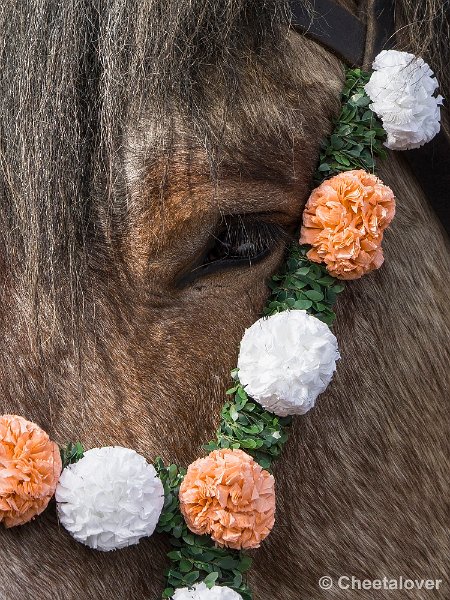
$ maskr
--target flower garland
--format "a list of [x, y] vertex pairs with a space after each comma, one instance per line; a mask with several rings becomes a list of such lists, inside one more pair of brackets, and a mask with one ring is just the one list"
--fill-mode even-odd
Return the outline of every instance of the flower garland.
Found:
[[171, 562], [163, 597], [175, 600], [251, 600], [251, 593], [244, 580], [252, 560], [242, 552], [257, 547], [269, 534], [275, 522], [275, 481], [271, 472], [273, 461], [281, 454], [293, 415], [306, 413], [330, 383], [339, 357], [337, 340], [329, 328], [335, 319], [333, 308], [338, 294], [344, 290], [343, 280], [355, 279], [381, 266], [383, 233], [395, 214], [394, 193], [373, 174], [375, 157], [385, 157], [384, 143], [390, 149], [416, 148], [430, 140], [439, 130], [441, 96], [434, 96], [438, 84], [426, 62], [410, 54], [384, 50], [375, 60], [371, 76], [358, 69], [347, 70], [341, 109], [330, 138], [321, 145], [319, 165], [314, 176], [317, 188], [312, 192], [304, 211], [299, 243], [290, 249], [283, 271], [271, 279], [271, 296], [262, 317], [246, 331], [241, 342], [237, 369], [231, 373], [235, 384], [228, 391], [215, 439], [204, 446], [208, 456], [198, 459], [185, 470], [175, 465], [165, 466], [159, 458], [153, 466], [133, 450], [119, 447], [94, 448], [85, 452], [80, 443], [68, 445], [60, 450], [41, 428], [17, 415], [0, 416], [0, 520], [7, 528], [23, 524], [42, 513], [55, 495], [60, 522], [76, 540], [98, 550], [107, 551], [132, 545], [155, 531], [169, 533], [173, 550], [167, 555]]

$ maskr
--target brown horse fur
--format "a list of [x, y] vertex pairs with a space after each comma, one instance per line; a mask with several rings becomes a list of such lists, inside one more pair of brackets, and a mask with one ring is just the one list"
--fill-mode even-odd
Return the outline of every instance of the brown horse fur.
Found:
[[[187, 279], [225, 214], [257, 225], [267, 221], [294, 232], [309, 190], [320, 139], [328, 132], [342, 81], [342, 67], [334, 57], [314, 43], [279, 26], [284, 19], [284, 2], [231, 0], [188, 1], [122, 0], [51, 2], [5, 2], [0, 8], [1, 54], [0, 349], [0, 413], [19, 413], [43, 426], [58, 443], [79, 439], [88, 447], [117, 444], [132, 447], [152, 461], [156, 455], [186, 465], [200, 454], [200, 445], [212, 436], [243, 330], [257, 318], [267, 296], [266, 280], [281, 264], [285, 238], [273, 236], [271, 255], [249, 267], [238, 267]], [[250, 579], [256, 600], [301, 600], [325, 598], [449, 598], [448, 581], [437, 591], [320, 591], [319, 576], [398, 577], [444, 579], [449, 550], [446, 523], [448, 460], [448, 283], [450, 276], [445, 235], [399, 154], [390, 156], [379, 172], [398, 196], [397, 216], [385, 239], [386, 263], [380, 271], [350, 285], [339, 302], [336, 330], [342, 355], [335, 379], [314, 410], [295, 422], [290, 442], [276, 469], [278, 506], [276, 528], [255, 556]], [[129, 549], [110, 553], [94, 552], [74, 542], [60, 526], [53, 507], [26, 526], [0, 531], [0, 597], [4, 600], [26, 599], [97, 600], [157, 600], [162, 590], [167, 539], [156, 535]], [[423, 49], [432, 56], [438, 41], [445, 52], [445, 15], [438, 2], [426, 1], [421, 15], [409, 0], [399, 5], [404, 16], [424, 19], [421, 30], [434, 44]]]

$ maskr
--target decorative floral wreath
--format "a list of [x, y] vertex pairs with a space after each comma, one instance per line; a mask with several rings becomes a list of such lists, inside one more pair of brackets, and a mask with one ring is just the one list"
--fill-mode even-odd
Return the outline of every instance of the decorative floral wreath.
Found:
[[159, 458], [153, 466], [133, 450], [120, 447], [95, 448], [85, 451], [79, 442], [60, 449], [41, 428], [17, 415], [0, 416], [0, 519], [6, 527], [21, 525], [42, 513], [55, 494], [59, 521], [77, 541], [97, 550], [108, 551], [132, 545], [155, 531], [169, 533], [173, 549], [168, 555], [171, 562], [163, 597], [175, 600], [251, 600], [251, 593], [243, 578], [252, 561], [242, 551], [257, 548], [270, 532], [275, 522], [275, 484], [271, 469], [287, 439], [292, 415], [305, 414], [330, 383], [339, 357], [337, 340], [330, 329], [335, 317], [333, 306], [344, 285], [340, 280], [351, 280], [380, 267], [383, 262], [382, 242], [384, 230], [395, 215], [394, 193], [373, 174], [375, 157], [385, 157], [383, 146], [399, 150], [419, 147], [439, 133], [441, 96], [434, 96], [438, 84], [426, 62], [405, 52], [383, 51], [375, 59], [371, 76], [358, 69], [347, 70], [341, 109], [331, 136], [322, 144], [319, 165], [314, 176], [316, 184], [304, 210], [299, 243], [290, 249], [283, 271], [271, 279], [272, 292], [263, 317], [246, 330], [241, 342], [237, 369], [232, 372], [234, 383], [222, 412], [216, 438], [204, 447], [210, 453], [191, 464], [186, 471], [175, 465], [165, 466]]

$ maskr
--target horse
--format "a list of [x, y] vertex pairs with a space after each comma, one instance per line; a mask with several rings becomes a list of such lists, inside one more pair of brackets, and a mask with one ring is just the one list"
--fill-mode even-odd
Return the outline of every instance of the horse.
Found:
[[[344, 79], [343, 62], [323, 45], [289, 27], [289, 5], [282, 0], [65, 0], [6, 1], [0, 8], [1, 68], [0, 199], [0, 412], [21, 415], [43, 427], [58, 444], [81, 440], [85, 448], [117, 444], [135, 449], [151, 462], [157, 456], [187, 467], [214, 433], [244, 330], [260, 316], [269, 293], [267, 281], [281, 266], [287, 247], [298, 231], [302, 210], [310, 192], [321, 140], [330, 133]], [[446, 514], [448, 451], [448, 281], [450, 274], [445, 233], [403, 155], [391, 153], [379, 167], [380, 177], [397, 192], [397, 215], [385, 238], [386, 263], [379, 271], [348, 285], [337, 304], [336, 334], [343, 356], [332, 384], [309, 415], [295, 419], [288, 445], [276, 466], [277, 522], [272, 534], [255, 553], [249, 580], [255, 600], [284, 600], [371, 597], [371, 592], [319, 588], [320, 577], [443, 579], [448, 549]], [[39, 518], [21, 527], [0, 530], [0, 596], [4, 599], [157, 600], [163, 588], [168, 539], [158, 534], [124, 550], [102, 554], [74, 542], [59, 524], [52, 504]], [[425, 55], [437, 71], [445, 97], [449, 23], [439, 0], [417, 3], [397, 0], [397, 47]], [[374, 15], [371, 1], [341, 0], [340, 4], [367, 24], [365, 66], [370, 66]], [[427, 598], [428, 590], [402, 591], [402, 597]], [[377, 598], [389, 598], [390, 590], [379, 590]], [[433, 597], [447, 597], [444, 584]]]

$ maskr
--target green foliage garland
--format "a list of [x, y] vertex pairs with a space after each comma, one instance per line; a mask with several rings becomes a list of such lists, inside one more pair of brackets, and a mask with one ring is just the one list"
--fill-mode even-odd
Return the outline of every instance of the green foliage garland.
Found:
[[269, 286], [273, 291], [263, 314], [270, 315], [289, 309], [304, 309], [331, 327], [336, 317], [333, 309], [337, 296], [345, 287], [343, 283], [329, 275], [324, 265], [311, 262], [306, 255], [309, 247], [305, 245], [301, 246], [295, 244], [290, 249], [283, 269], [280, 274], [273, 276]]
[[84, 448], [80, 442], [74, 443], [70, 442], [64, 447], [60, 447], [60, 453], [62, 464], [63, 469], [69, 465], [75, 463], [79, 460], [84, 457]]
[[370, 74], [358, 69], [347, 69], [346, 74], [346, 79], [341, 98], [341, 111], [335, 123], [332, 135], [322, 142], [318, 167], [314, 175], [314, 180], [317, 185], [332, 176], [342, 172], [354, 169], [362, 169], [371, 172], [375, 169], [374, 156], [383, 158], [387, 155], [382, 143], [386, 140], [386, 134], [380, 121], [368, 106], [372, 102], [365, 92], [364, 87], [370, 79]]
[[[189, 531], [180, 512], [178, 493], [186, 471], [174, 465], [165, 467], [160, 458], [154, 464], [164, 485], [165, 503], [156, 531], [169, 533], [173, 550], [167, 554], [172, 563], [166, 573], [167, 586], [163, 593], [163, 599], [169, 599], [179, 587], [192, 587], [195, 583], [204, 581], [209, 588], [217, 585], [228, 586], [242, 596], [243, 600], [252, 600], [252, 595], [243, 578], [251, 565], [251, 559], [239, 551], [216, 547], [209, 536], [198, 536]], [[374, 157], [385, 157], [385, 151], [382, 145], [386, 135], [380, 122], [369, 108], [370, 100], [363, 89], [371, 76], [357, 68], [346, 72], [346, 80], [341, 99], [342, 107], [331, 136], [321, 144], [319, 164], [313, 178], [317, 185], [326, 179], [341, 172], [355, 169], [374, 170]], [[265, 410], [248, 396], [238, 377], [238, 373], [236, 369], [231, 373], [235, 383], [226, 393], [230, 398], [224, 405], [215, 439], [204, 446], [206, 452], [221, 448], [242, 449], [253, 457], [264, 469], [271, 470], [274, 460], [280, 455], [287, 440], [291, 417], [282, 418]], [[343, 282], [329, 275], [324, 265], [312, 262], [307, 257], [309, 246], [296, 244], [289, 248], [284, 269], [272, 278], [269, 284], [271, 294], [263, 314], [269, 316], [285, 310], [304, 309], [331, 327], [335, 319], [334, 306], [338, 295], [345, 287]]]
[[[271, 470], [273, 460], [280, 455], [283, 447], [288, 438], [287, 430], [292, 421], [291, 417], [279, 417], [263, 409], [260, 405], [249, 398], [244, 388], [238, 380], [236, 380], [236, 384], [225, 393], [234, 397], [225, 404], [222, 410], [220, 425], [216, 433], [216, 439], [205, 446], [207, 452], [220, 448], [242, 449], [253, 457], [264, 469]], [[231, 373], [233, 378], [237, 378], [237, 369]]]
[[[189, 587], [203, 580], [209, 588], [217, 584], [229, 587], [239, 593], [244, 600], [252, 600], [252, 595], [243, 578], [251, 565], [251, 559], [241, 552], [226, 548], [217, 548], [209, 536], [198, 536], [188, 530], [179, 508], [179, 489], [186, 472], [175, 465], [165, 467], [161, 459], [156, 459], [155, 466], [164, 486], [165, 500], [157, 531], [169, 533], [173, 550], [167, 554], [172, 564], [167, 571], [167, 586], [163, 593], [163, 599], [171, 598], [176, 588]], [[216, 438], [203, 447], [209, 452], [221, 448], [242, 449], [253, 457], [264, 469], [271, 470], [273, 462], [280, 454], [288, 438], [288, 431], [292, 417], [283, 418], [267, 411], [249, 397], [238, 379], [237, 369], [232, 372], [235, 385], [225, 393], [231, 397], [224, 405]], [[334, 321], [335, 315], [332, 309], [338, 295], [344, 288], [343, 284], [328, 274], [324, 266], [313, 263], [305, 256], [309, 246], [294, 246], [289, 250], [284, 269], [281, 274], [273, 277], [270, 285], [272, 293], [264, 312], [267, 316], [288, 309], [304, 309], [329, 325]]]

